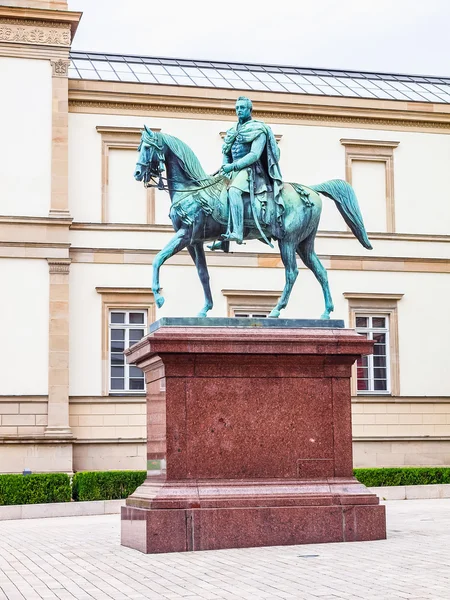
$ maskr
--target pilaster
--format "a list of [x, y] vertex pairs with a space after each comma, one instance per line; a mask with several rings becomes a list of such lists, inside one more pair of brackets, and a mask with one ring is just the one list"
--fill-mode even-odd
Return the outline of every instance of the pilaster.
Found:
[[49, 348], [48, 395], [48, 423], [44, 435], [68, 437], [72, 436], [69, 424], [69, 279], [70, 259], [48, 259], [49, 269]]

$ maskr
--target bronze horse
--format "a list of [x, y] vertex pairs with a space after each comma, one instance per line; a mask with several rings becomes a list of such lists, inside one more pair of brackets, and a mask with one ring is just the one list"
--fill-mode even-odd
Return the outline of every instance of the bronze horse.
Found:
[[[206, 259], [203, 245], [205, 241], [219, 240], [227, 232], [226, 197], [223, 193], [228, 181], [224, 175], [210, 176], [206, 174], [194, 152], [183, 142], [177, 138], [160, 132], [153, 132], [145, 127], [138, 150], [139, 154], [134, 175], [135, 179], [147, 185], [153, 185], [154, 178], [160, 178], [157, 186], [168, 191], [171, 199], [170, 215], [176, 234], [154, 259], [152, 288], [157, 306], [161, 307], [165, 301], [160, 289], [159, 270], [166, 260], [186, 247], [195, 263], [204, 292], [205, 303], [198, 316], [205, 317], [213, 305]], [[269, 240], [277, 240], [285, 272], [285, 284], [283, 293], [268, 317], [276, 318], [287, 305], [291, 291], [298, 274], [296, 253], [313, 273], [321, 285], [326, 305], [321, 319], [329, 319], [334, 307], [328, 283], [327, 273], [315, 251], [314, 244], [322, 208], [322, 203], [319, 193], [332, 199], [347, 224], [360, 243], [367, 249], [372, 249], [353, 188], [343, 180], [336, 179], [312, 186], [284, 183], [282, 194], [284, 209], [282, 234], [277, 224], [265, 225], [263, 230], [255, 221], [246, 221], [244, 239], [257, 239], [265, 243]], [[165, 170], [167, 178], [161, 177]]]

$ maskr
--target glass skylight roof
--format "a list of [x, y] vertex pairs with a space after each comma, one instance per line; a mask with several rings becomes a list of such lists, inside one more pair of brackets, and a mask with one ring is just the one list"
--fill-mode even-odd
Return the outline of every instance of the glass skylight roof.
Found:
[[79, 52], [71, 52], [71, 64], [69, 70], [69, 78], [76, 79], [133, 82], [180, 86], [227, 88], [245, 91], [250, 90], [317, 95], [368, 98], [439, 103], [450, 103], [450, 78], [387, 74], [334, 70], [314, 69], [290, 67], [176, 59]]

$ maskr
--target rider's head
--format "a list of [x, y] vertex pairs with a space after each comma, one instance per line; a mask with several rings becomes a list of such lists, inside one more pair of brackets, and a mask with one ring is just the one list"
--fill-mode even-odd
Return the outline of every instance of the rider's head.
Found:
[[235, 107], [237, 116], [240, 122], [244, 122], [251, 118], [252, 108], [252, 103], [250, 99], [246, 97], [242, 96], [237, 99]]

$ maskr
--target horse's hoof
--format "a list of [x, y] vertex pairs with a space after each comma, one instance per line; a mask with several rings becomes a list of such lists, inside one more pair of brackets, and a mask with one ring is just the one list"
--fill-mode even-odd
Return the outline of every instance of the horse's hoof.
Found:
[[320, 319], [323, 320], [330, 320], [330, 314], [328, 312], [324, 312], [321, 316]]
[[162, 298], [161, 296], [157, 298], [156, 299], [156, 303], [158, 308], [161, 308], [164, 304], [165, 300], [163, 296]]
[[207, 317], [207, 313], [204, 311], [200, 311], [197, 315], [198, 318], [205, 318]]
[[269, 315], [268, 319], [269, 318], [278, 318], [280, 315], [280, 311], [276, 309], [273, 309]]

